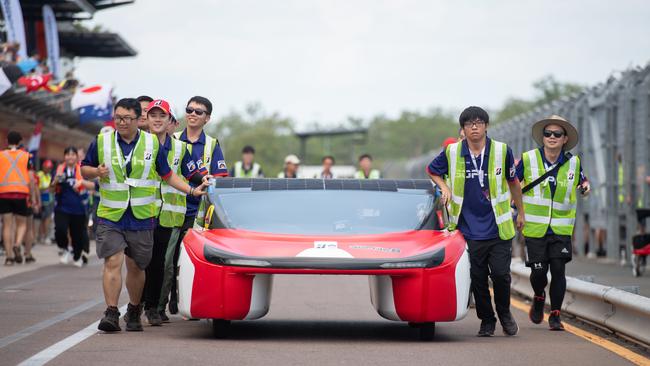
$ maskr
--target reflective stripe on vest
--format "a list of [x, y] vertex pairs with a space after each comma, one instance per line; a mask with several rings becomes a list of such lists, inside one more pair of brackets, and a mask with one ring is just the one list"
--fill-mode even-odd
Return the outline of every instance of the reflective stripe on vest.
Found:
[[241, 177], [246, 178], [255, 178], [259, 177], [260, 165], [256, 163], [253, 163], [253, 165], [251, 169], [247, 171], [246, 172], [243, 168], [243, 162], [239, 161], [238, 160], [235, 164], [234, 169], [234, 176], [237, 178]]
[[155, 160], [159, 148], [158, 139], [151, 134], [143, 131], [139, 132], [138, 140], [131, 154], [131, 171], [129, 175], [126, 174], [126, 163], [122, 152], [117, 141], [116, 132], [112, 131], [98, 135], [97, 140], [99, 163], [105, 165], [109, 172], [109, 176], [100, 180], [100, 201], [97, 212], [98, 216], [115, 222], [119, 221], [126, 210], [130, 205], [134, 215], [137, 219], [144, 219], [156, 217], [159, 211], [160, 202], [157, 196], [159, 191], [160, 179], [155, 168]]
[[372, 169], [369, 174], [367, 178], [366, 178], [365, 173], [361, 170], [357, 170], [355, 174], [355, 178], [357, 179], [380, 179], [380, 174], [379, 170], [373, 169]]
[[[572, 235], [576, 212], [576, 190], [579, 182], [580, 160], [575, 156], [559, 168], [556, 178], [556, 189], [553, 197], [548, 179], [526, 192], [523, 197], [525, 216], [525, 223], [523, 234], [526, 237], [540, 238], [546, 235], [549, 225], [556, 235]], [[524, 174], [524, 183], [528, 184], [545, 173], [545, 168], [540, 150], [534, 149], [523, 154]]]
[[[497, 141], [491, 140], [489, 157], [488, 162], [488, 181], [490, 196], [490, 200], [499, 234], [499, 237], [503, 240], [508, 240], [513, 238], [515, 234], [514, 224], [510, 210], [510, 192], [506, 177], [508, 170], [506, 166], [506, 161], [507, 145]], [[449, 209], [450, 221], [449, 230], [455, 230], [458, 224], [464, 201], [464, 189], [466, 173], [466, 165], [464, 156], [462, 154], [462, 142], [447, 145], [446, 154], [448, 161], [450, 187], [452, 196], [449, 202]]]
[[29, 194], [29, 176], [28, 169], [29, 154], [21, 150], [4, 150], [0, 155], [0, 193], [22, 193]]
[[[161, 186], [162, 205], [158, 223], [163, 227], [169, 228], [182, 226], [185, 217], [186, 209], [186, 194], [169, 185], [166, 181], [162, 181]], [[171, 139], [172, 147], [168, 153], [167, 160], [172, 171], [178, 176], [184, 179], [181, 170], [181, 165], [186, 149], [186, 143], [176, 139]]]

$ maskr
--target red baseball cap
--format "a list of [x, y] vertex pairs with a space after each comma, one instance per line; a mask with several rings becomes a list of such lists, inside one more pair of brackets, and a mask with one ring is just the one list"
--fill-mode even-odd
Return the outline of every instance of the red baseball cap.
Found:
[[45, 160], [42, 165], [44, 169], [45, 168], [52, 168], [53, 166], [53, 165], [52, 161], [48, 159], [49, 160]]
[[449, 145], [457, 142], [458, 141], [457, 138], [451, 137], [449, 137], [445, 139], [442, 144], [443, 148], [445, 148]]
[[171, 114], [171, 109], [170, 105], [167, 101], [160, 99], [156, 99], [149, 103], [148, 107], [147, 108], [147, 114], [153, 110], [151, 109], [158, 108], [162, 110], [167, 114]]

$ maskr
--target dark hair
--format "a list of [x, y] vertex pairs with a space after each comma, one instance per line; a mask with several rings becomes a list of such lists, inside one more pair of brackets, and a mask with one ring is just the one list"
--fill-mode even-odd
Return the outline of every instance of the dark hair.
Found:
[[465, 122], [477, 120], [481, 120], [488, 124], [489, 124], [489, 116], [487, 112], [483, 109], [479, 107], [475, 106], [471, 106], [463, 110], [459, 118], [460, 127], [464, 126]]
[[242, 150], [242, 154], [244, 154], [248, 153], [255, 154], [255, 148], [249, 145], [245, 145]]
[[322, 158], [321, 163], [325, 163], [323, 162], [327, 159], [330, 159], [334, 165], [335, 163], [335, 158], [332, 156], [331, 155], [327, 155]]
[[360, 161], [366, 158], [367, 158], [372, 161], [373, 160], [371, 155], [369, 154], [362, 154], [362, 155], [358, 157], [360, 158], [358, 160]]
[[142, 95], [138, 97], [135, 99], [139, 102], [147, 102], [149, 103], [153, 101], [153, 98], [149, 96], [145, 95]]
[[140, 117], [142, 113], [142, 109], [140, 104], [137, 99], [131, 98], [122, 98], [116, 103], [114, 107], [114, 112], [119, 107], [121, 107], [128, 110], [132, 110], [136, 113], [136, 118]]
[[10, 131], [7, 136], [7, 141], [9, 145], [17, 145], [21, 142], [22, 138], [22, 137], [19, 132], [14, 131]]
[[207, 98], [200, 96], [194, 96], [186, 103], [188, 107], [190, 103], [194, 102], [201, 105], [205, 106], [207, 114], [211, 116], [212, 110], [212, 104]]
[[72, 152], [78, 155], [78, 149], [74, 146], [69, 146], [64, 149], [64, 155], [68, 154], [68, 153]]

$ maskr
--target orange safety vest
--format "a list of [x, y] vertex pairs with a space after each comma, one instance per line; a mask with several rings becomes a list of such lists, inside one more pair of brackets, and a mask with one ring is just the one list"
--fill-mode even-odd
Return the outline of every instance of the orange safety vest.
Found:
[[5, 150], [0, 153], [0, 193], [22, 193], [29, 194], [29, 187], [30, 177], [28, 171], [29, 153], [21, 150]]
[[[87, 189], [82, 185], [83, 178], [81, 174], [81, 168], [80, 163], [77, 163], [74, 168], [75, 180], [76, 182], [74, 187], [73, 188], [77, 193], [81, 193]], [[65, 163], [58, 165], [56, 171], [56, 175], [63, 174], [66, 167]], [[58, 193], [59, 189], [57, 186], [57, 191]]]

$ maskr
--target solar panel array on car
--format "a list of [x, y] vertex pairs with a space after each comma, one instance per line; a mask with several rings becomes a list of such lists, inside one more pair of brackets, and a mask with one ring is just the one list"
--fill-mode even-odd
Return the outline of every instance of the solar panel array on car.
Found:
[[353, 179], [293, 179], [271, 178], [220, 178], [215, 180], [215, 188], [250, 188], [254, 191], [273, 190], [355, 190], [378, 191], [390, 191], [394, 192], [401, 189], [418, 189], [432, 191], [434, 186], [430, 180], [422, 179], [398, 180], [379, 179], [375, 180]]

